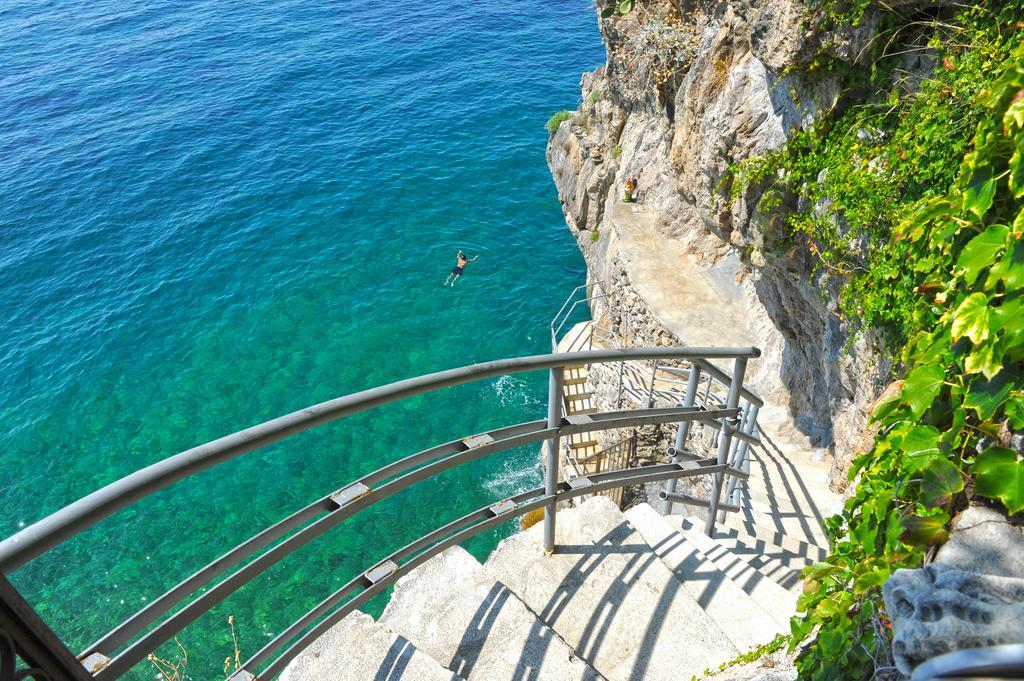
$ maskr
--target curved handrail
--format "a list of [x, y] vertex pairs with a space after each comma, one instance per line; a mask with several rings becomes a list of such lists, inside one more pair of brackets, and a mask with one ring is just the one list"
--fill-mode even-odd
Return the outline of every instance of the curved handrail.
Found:
[[1024, 677], [1024, 644], [1004, 644], [987, 647], [973, 648], [950, 652], [933, 658], [917, 666], [912, 672], [911, 681], [934, 681], [940, 679], [989, 678], [1019, 679]]
[[[261, 672], [259, 678], [272, 678], [283, 671], [289, 662], [332, 626], [413, 569], [439, 553], [484, 531], [550, 503], [553, 499], [544, 495], [545, 489], [541, 487], [517, 495], [500, 503], [484, 507], [453, 521], [394, 553], [363, 574], [350, 581], [318, 604], [252, 656], [230, 677], [230, 681], [251, 680], [257, 678], [252, 670], [268, 660], [290, 640], [300, 637]], [[588, 476], [587, 484], [579, 486], [565, 482], [559, 483], [554, 498], [556, 503], [618, 487], [714, 473], [729, 469], [711, 459], [690, 462], [665, 464], [626, 469]], [[330, 610], [361, 587], [362, 591], [335, 611]], [[379, 578], [370, 579], [370, 575], [383, 566], [387, 568]], [[397, 564], [408, 557], [408, 562]], [[329, 612], [326, 618], [317, 620]]]
[[539, 355], [492, 361], [433, 373], [380, 386], [323, 402], [181, 452], [126, 476], [86, 496], [0, 542], [0, 572], [9, 573], [53, 547], [134, 502], [173, 483], [254, 450], [328, 422], [402, 399], [443, 388], [501, 375], [561, 367], [574, 364], [615, 362], [630, 359], [690, 359], [711, 358], [722, 359], [755, 358], [761, 355], [759, 349], [753, 347], [735, 348], [658, 348], [622, 349]]
[[[410, 486], [452, 468], [497, 452], [540, 441], [556, 434], [568, 435], [583, 430], [613, 429], [627, 425], [650, 425], [688, 419], [703, 420], [733, 416], [736, 410], [705, 411], [693, 408], [661, 409], [593, 413], [587, 425], [566, 424], [558, 428], [548, 428], [545, 421], [530, 422], [491, 431], [478, 446], [467, 447], [464, 443], [480, 437], [473, 436], [428, 449], [387, 466], [296, 512], [221, 556], [157, 598], [83, 652], [82, 658], [97, 653], [106, 657], [187, 597], [260, 549], [281, 538], [308, 521], [313, 520], [266, 552], [209, 588], [115, 657], [105, 670], [103, 677], [125, 671], [152, 649], [169, 639], [233, 592], [288, 556], [350, 517]], [[374, 481], [385, 480], [382, 471], [406, 470], [420, 463], [425, 465], [379, 486]]]

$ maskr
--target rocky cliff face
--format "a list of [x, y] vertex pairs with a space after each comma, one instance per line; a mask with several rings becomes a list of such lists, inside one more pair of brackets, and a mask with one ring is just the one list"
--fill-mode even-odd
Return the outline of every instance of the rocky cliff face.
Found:
[[[757, 189], [730, 198], [729, 164], [779, 148], [796, 131], [843, 105], [839, 78], [807, 69], [814, 56], [824, 52], [857, 68], [877, 27], [871, 16], [843, 34], [816, 29], [807, 5], [799, 0], [723, 0], [716, 2], [639, 0], [631, 13], [598, 20], [608, 53], [607, 65], [582, 76], [582, 105], [573, 118], [561, 125], [548, 146], [548, 159], [568, 224], [588, 261], [590, 279], [606, 281], [610, 301], [598, 311], [627, 345], [673, 342], [726, 345], [756, 343], [764, 351], [751, 379], [770, 402], [788, 408], [792, 422], [813, 447], [824, 448], [835, 457], [834, 482], [841, 485], [852, 454], [863, 445], [867, 409], [889, 377], [891, 366], [880, 358], [878, 343], [870, 334], [854, 338], [836, 313], [836, 289], [825, 273], [812, 278], [813, 254], [803, 247], [783, 247], [785, 231], [777, 212], [759, 212]], [[634, 206], [620, 202], [626, 177], [639, 178], [639, 202]]]

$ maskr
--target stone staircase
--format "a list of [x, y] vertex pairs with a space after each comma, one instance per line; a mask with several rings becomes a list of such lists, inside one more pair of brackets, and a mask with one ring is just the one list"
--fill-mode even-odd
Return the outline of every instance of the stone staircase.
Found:
[[503, 541], [483, 565], [458, 546], [436, 556], [399, 581], [379, 621], [357, 612], [347, 617], [294, 660], [281, 677], [289, 681], [319, 680], [362, 681], [457, 679], [468, 681], [605, 679], [609, 681], [687, 680], [787, 631], [789, 618], [794, 614], [801, 568], [821, 558], [825, 545], [762, 525], [751, 525], [743, 515], [725, 520], [712, 538], [702, 534], [703, 521], [680, 515], [663, 516], [645, 503], [622, 512], [608, 498], [596, 496], [557, 515], [555, 554], [545, 556], [540, 523]]

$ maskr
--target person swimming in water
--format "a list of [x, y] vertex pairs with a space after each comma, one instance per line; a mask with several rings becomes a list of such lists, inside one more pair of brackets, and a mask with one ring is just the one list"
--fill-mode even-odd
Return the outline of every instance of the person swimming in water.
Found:
[[444, 284], [453, 287], [455, 283], [462, 274], [464, 268], [467, 264], [476, 260], [480, 256], [478, 255], [470, 259], [460, 250], [457, 253], [457, 266], [451, 270]]

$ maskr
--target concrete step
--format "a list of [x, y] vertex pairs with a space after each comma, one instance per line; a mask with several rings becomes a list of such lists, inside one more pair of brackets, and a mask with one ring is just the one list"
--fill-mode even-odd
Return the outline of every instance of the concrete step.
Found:
[[672, 571], [687, 591], [724, 632], [738, 649], [745, 650], [771, 641], [777, 634], [789, 632], [788, 619], [776, 620], [722, 572], [688, 540], [649, 505], [641, 504], [626, 511], [624, 515], [629, 522], [644, 538], [658, 556]]
[[584, 382], [578, 381], [566, 381], [563, 387], [563, 393], [567, 396], [582, 394], [590, 394]]
[[761, 541], [781, 547], [786, 550], [804, 556], [814, 562], [823, 561], [829, 554], [829, 549], [800, 539], [794, 539], [787, 535], [776, 530], [767, 529], [752, 523], [734, 513], [728, 513], [725, 520], [716, 526], [719, 531]]
[[792, 593], [758, 571], [741, 558], [733, 554], [718, 542], [703, 534], [703, 525], [695, 532], [692, 523], [684, 523], [684, 517], [673, 515], [664, 517], [673, 528], [679, 528], [684, 537], [693, 543], [718, 569], [724, 573], [777, 621], [786, 621], [796, 613], [796, 594]]
[[280, 681], [437, 681], [462, 681], [461, 677], [454, 674], [429, 655], [418, 649], [407, 639], [393, 632], [364, 613], [357, 611], [350, 614], [315, 641], [291, 662], [280, 676]]
[[526, 678], [554, 681], [570, 680], [595, 681], [601, 678], [591, 667], [573, 655], [572, 650], [533, 614], [511, 591], [498, 581], [461, 547], [456, 546], [433, 558], [397, 582], [391, 599], [380, 619], [381, 623], [406, 637], [449, 669], [467, 680], [501, 681]]
[[[802, 588], [802, 569], [814, 563], [810, 559], [759, 539], [741, 538], [734, 534], [715, 530], [714, 541], [784, 588], [791, 590]], [[682, 526], [683, 530], [703, 531], [704, 522], [696, 517], [683, 520]]]
[[726, 513], [726, 517], [731, 519], [735, 522], [747, 523], [758, 527], [765, 531], [783, 534], [795, 541], [804, 542], [822, 547], [829, 546], [828, 541], [817, 517], [795, 512], [790, 512], [769, 509], [741, 498], [741, 511], [732, 513]]
[[543, 552], [542, 523], [502, 541], [484, 566], [523, 600], [549, 626], [572, 646], [576, 653], [611, 681], [632, 681], [642, 679], [687, 679], [734, 657], [739, 651], [692, 597], [608, 498], [597, 496], [574, 508], [559, 512], [556, 524], [556, 552], [548, 557]]
[[596, 438], [596, 434], [587, 432], [588, 433], [579, 433], [573, 434], [568, 437], [569, 446], [575, 449], [596, 446], [599, 444]]

